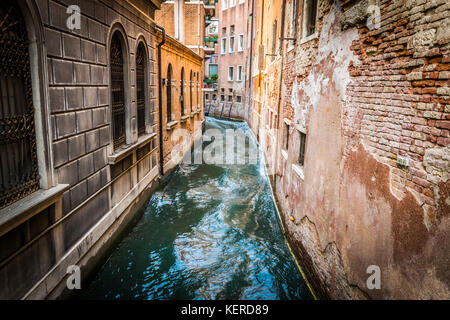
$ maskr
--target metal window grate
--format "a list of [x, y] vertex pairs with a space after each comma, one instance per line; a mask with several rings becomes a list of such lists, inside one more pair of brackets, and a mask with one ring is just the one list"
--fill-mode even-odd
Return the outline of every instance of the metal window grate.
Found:
[[122, 45], [118, 31], [113, 36], [111, 42], [110, 57], [111, 79], [112, 101], [112, 109], [113, 141], [114, 149], [116, 149], [125, 143], [125, 105], [124, 82], [124, 67]]
[[29, 44], [25, 22], [20, 10], [14, 1], [1, 1], [0, 6], [0, 24], [1, 28], [0, 39], [0, 91], [1, 95], [0, 104], [0, 209], [26, 196], [39, 189], [39, 174], [37, 160], [35, 131], [29, 54]]
[[305, 150], [306, 138], [306, 134], [299, 132], [300, 136], [300, 142], [299, 153], [299, 157], [298, 161], [301, 166], [305, 165], [304, 164]]
[[136, 86], [137, 114], [137, 118], [138, 134], [139, 136], [145, 133], [145, 68], [145, 58], [146, 56], [144, 46], [142, 43], [140, 43], [137, 50], [136, 57]]

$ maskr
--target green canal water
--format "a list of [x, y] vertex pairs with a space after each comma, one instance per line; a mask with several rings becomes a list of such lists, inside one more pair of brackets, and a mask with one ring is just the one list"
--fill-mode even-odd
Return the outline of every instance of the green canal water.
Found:
[[[171, 176], [169, 181], [153, 194], [145, 206], [142, 218], [111, 254], [82, 295], [81, 299], [312, 299], [310, 294], [294, 262], [281, 231], [268, 180], [264, 172], [264, 165], [259, 160], [257, 164], [235, 165], [182, 164]], [[232, 129], [250, 130], [245, 123], [219, 120], [207, 117], [206, 130], [212, 128], [221, 130]], [[249, 142], [256, 146], [255, 140]]]

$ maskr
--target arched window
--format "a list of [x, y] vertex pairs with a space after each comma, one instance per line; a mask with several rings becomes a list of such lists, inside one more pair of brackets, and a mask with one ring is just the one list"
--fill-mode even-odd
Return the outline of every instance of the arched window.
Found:
[[193, 110], [193, 73], [191, 69], [190, 74], [190, 87], [189, 85], [190, 93], [189, 92], [190, 99], [190, 111], [192, 114]]
[[144, 134], [146, 129], [146, 123], [145, 119], [146, 115], [145, 111], [146, 97], [145, 82], [146, 84], [146, 67], [147, 63], [145, 47], [143, 42], [140, 42], [137, 49], [136, 56], [136, 93], [137, 115], [137, 122], [138, 136]]
[[199, 78], [199, 72], [197, 72], [196, 81], [197, 79], [197, 95], [196, 93], [197, 100], [196, 98], [197, 102], [197, 111], [201, 110], [200, 109], [200, 107], [199, 100], [200, 92], [199, 87], [200, 89]]
[[170, 122], [172, 119], [172, 92], [171, 88], [172, 84], [172, 68], [171, 64], [168, 65], [167, 78], [166, 94], [167, 100], [167, 122]]
[[1, 1], [0, 6], [0, 23], [1, 27], [0, 40], [0, 90], [1, 94], [0, 105], [0, 209], [26, 196], [39, 189], [39, 172], [36, 148], [36, 141], [32, 85], [31, 78], [29, 50], [29, 41], [24, 18], [16, 2], [8, 1]]
[[184, 67], [182, 67], [181, 72], [180, 89], [180, 101], [181, 111], [181, 115], [183, 115], [185, 114], [184, 105]]
[[124, 75], [124, 51], [122, 45], [121, 33], [116, 30], [111, 39], [110, 54], [111, 81], [112, 113], [112, 123], [113, 141], [114, 149], [116, 149], [125, 143], [125, 98]]

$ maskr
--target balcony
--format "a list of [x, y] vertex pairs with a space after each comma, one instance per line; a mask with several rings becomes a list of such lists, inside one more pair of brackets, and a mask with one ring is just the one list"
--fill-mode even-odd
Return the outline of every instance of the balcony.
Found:
[[214, 40], [216, 41], [210, 40], [205, 39], [204, 45], [204, 49], [205, 53], [213, 54], [215, 51], [215, 45], [217, 41], [217, 39]]

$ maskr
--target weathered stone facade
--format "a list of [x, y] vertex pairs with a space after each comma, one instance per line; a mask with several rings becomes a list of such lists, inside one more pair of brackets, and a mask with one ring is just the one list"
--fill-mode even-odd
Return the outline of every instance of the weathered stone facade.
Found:
[[[155, 22], [155, 12], [162, 4], [156, 0], [118, 1], [114, 0], [81, 0], [77, 1], [40, 0], [13, 2], [22, 14], [29, 30], [31, 76], [33, 83], [33, 103], [35, 110], [36, 135], [41, 189], [7, 206], [0, 209], [0, 299], [30, 299], [55, 298], [67, 295], [66, 282], [68, 265], [76, 265], [81, 268], [82, 284], [120, 235], [138, 215], [140, 209], [159, 182], [161, 175], [159, 132], [158, 64], [157, 47], [163, 37]], [[193, 130], [193, 122], [203, 118], [203, 106], [201, 96], [202, 58], [179, 42], [167, 36], [161, 68], [167, 70], [167, 64], [172, 63], [177, 74], [172, 78], [179, 83], [181, 66], [185, 66], [185, 79], [182, 84], [187, 95], [185, 105], [189, 115], [187, 120], [182, 119], [178, 100], [172, 111], [180, 126]], [[80, 28], [70, 29], [67, 20], [74, 14], [73, 3], [79, 7]], [[166, 142], [171, 129], [164, 120], [162, 131]], [[165, 151], [170, 153], [172, 146], [164, 142]], [[166, 105], [160, 105], [165, 115]]]
[[[449, 131], [449, 29], [448, 24], [449, 6], [447, 1], [340, 1], [318, 0], [315, 33], [305, 36], [308, 5], [314, 1], [275, 1], [272, 6], [283, 7], [283, 20], [279, 37], [295, 37], [295, 41], [284, 40], [276, 69], [266, 61], [254, 81], [251, 126], [263, 147], [274, 176], [272, 180], [290, 240], [318, 296], [333, 298], [440, 299], [450, 297], [448, 268], [449, 256]], [[366, 283], [369, 276], [366, 269], [372, 265], [379, 266], [381, 271], [381, 289], [368, 289]], [[269, 121], [275, 114], [273, 98], [279, 96], [280, 114], [272, 128]], [[261, 29], [271, 25], [271, 15], [266, 13], [263, 27], [260, 14], [257, 23]], [[260, 40], [256, 37], [255, 47], [271, 41], [272, 34], [266, 34]], [[299, 163], [302, 134], [305, 139], [303, 163]], [[378, 7], [380, 11], [379, 26], [373, 17]], [[278, 129], [276, 140], [272, 135], [270, 128]]]

